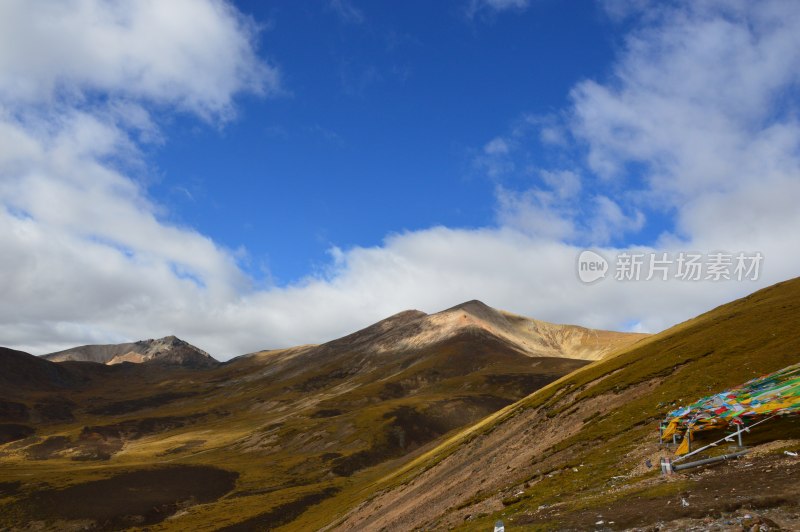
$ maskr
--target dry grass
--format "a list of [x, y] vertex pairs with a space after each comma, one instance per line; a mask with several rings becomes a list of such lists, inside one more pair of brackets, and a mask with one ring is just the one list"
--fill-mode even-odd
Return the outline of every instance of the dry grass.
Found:
[[[288, 524], [296, 517], [321, 523], [331, 515], [324, 507], [356, 503], [376, 481], [447, 436], [582, 365], [583, 361], [542, 357], [534, 359], [492, 335], [468, 329], [442, 343], [379, 356], [367, 349], [373, 330], [327, 345], [260, 353], [212, 370], [159, 369], [158, 373], [130, 365], [108, 367], [66, 362], [63, 367], [91, 383], [57, 392], [71, 401], [70, 417], [47, 423], [26, 419], [38, 431], [34, 437], [0, 446], [0, 475], [5, 483], [19, 483], [17, 490], [0, 499], [0, 527], [18, 526], [36, 519], [65, 520], [78, 517], [56, 512], [43, 516], [35, 502], [43, 490], [79, 490], [85, 485], [162, 467], [210, 467], [238, 475], [233, 489], [215, 500], [200, 500], [200, 494], [183, 493], [175, 517], [147, 522], [150, 530], [213, 530], [239, 522]], [[29, 389], [13, 397], [30, 407], [53, 396], [52, 390]], [[37, 448], [42, 460], [31, 460]], [[159, 515], [165, 518], [174, 508]]]
[[[532, 459], [527, 469], [510, 475], [507, 483], [489, 491], [474, 489], [472, 505], [478, 508], [481, 502], [507, 498], [506, 493], [522, 490], [523, 494], [499, 511], [459, 525], [467, 529], [486, 529], [499, 515], [513, 523], [515, 515], [535, 513], [540, 506], [557, 504], [575, 508], [597, 507], [626, 496], [625, 491], [611, 489], [617, 482], [614, 477], [625, 477], [624, 482], [632, 484], [645, 479], [629, 475], [639, 464], [626, 460], [644, 441], [656, 446], [658, 421], [675, 406], [797, 362], [800, 358], [800, 335], [796, 332], [800, 318], [800, 280], [792, 280], [766, 289], [702, 315], [645, 340], [602, 361], [586, 366], [468, 428], [378, 481], [371, 488], [372, 493], [388, 490], [387, 494], [362, 507], [356, 514], [379, 516], [385, 509], [376, 508], [412, 482], [424, 487], [424, 478], [444, 478], [448, 470], [456, 470], [468, 454], [467, 450], [496, 432], [511, 441], [522, 436], [502, 431], [518, 416], [531, 415], [531, 419], [547, 419], [547, 425], [562, 425], [576, 409], [584, 405], [588, 414], [576, 433], [565, 433], [562, 439]], [[750, 434], [751, 443], [795, 436], [795, 424], [784, 422]], [[469, 513], [468, 507], [455, 511], [466, 499], [453, 502], [443, 515], [428, 515], [424, 523], [450, 526], [458, 523], [454, 516]], [[622, 398], [627, 390], [647, 384], [647, 392], [606, 408], [600, 398], [617, 396]], [[657, 488], [671, 493], [675, 486]], [[427, 473], [439, 468], [438, 476]], [[551, 473], [560, 471], [570, 472], [565, 475]], [[581, 469], [580, 464], [592, 464]]]

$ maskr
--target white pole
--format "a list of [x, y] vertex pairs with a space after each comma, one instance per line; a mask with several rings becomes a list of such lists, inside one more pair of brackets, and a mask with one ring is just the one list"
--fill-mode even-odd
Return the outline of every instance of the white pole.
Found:
[[[688, 453], [675, 459], [673, 462], [674, 463], [681, 461], [710, 447], [716, 446], [720, 442], [728, 440], [731, 436], [727, 436], [723, 438], [705, 446]], [[749, 427], [746, 427], [746, 431], [747, 430], [773, 418], [779, 416], [776, 414], [760, 421], [755, 423]]]

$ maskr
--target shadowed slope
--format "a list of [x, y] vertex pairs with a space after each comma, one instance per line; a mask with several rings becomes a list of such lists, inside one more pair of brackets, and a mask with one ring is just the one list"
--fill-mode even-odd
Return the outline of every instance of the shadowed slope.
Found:
[[[18, 440], [0, 448], [0, 475], [20, 485], [12, 498], [0, 501], [0, 526], [16, 526], [36, 516], [26, 513], [37, 506], [44, 481], [56, 489], [75, 485], [74, 494], [95, 488], [102, 479], [132, 478], [128, 475], [166, 465], [209, 466], [238, 475], [232, 494], [196, 507], [185, 501], [190, 510], [157, 525], [161, 529], [219, 528], [233, 524], [294, 527], [294, 521], [334, 496], [352, 496], [353, 491], [431, 448], [445, 437], [588, 363], [584, 360], [546, 355], [560, 350], [559, 343], [548, 352], [536, 352], [522, 344], [508, 316], [475, 301], [431, 316], [418, 311], [405, 311], [350, 335], [325, 344], [254, 353], [204, 371], [172, 365], [134, 364], [107, 365], [69, 361], [56, 364], [39, 359], [42, 364], [81, 372], [88, 379], [69, 394], [69, 416], [44, 423], [32, 414], [40, 403], [64, 403], [64, 398], [42, 390], [17, 396], [10, 408], [30, 413], [26, 426], [37, 430], [34, 436], [14, 426], [8, 432]], [[116, 511], [95, 516], [113, 523], [139, 519], [152, 523], [150, 515], [125, 516]], [[129, 347], [88, 350], [102, 360], [111, 360]], [[46, 519], [72, 521], [79, 516], [66, 510], [48, 515]], [[181, 497], [201, 498], [182, 486]], [[620, 335], [632, 342], [640, 335]], [[608, 349], [598, 343], [596, 353]], [[94, 519], [83, 512], [80, 519]], [[144, 473], [142, 479], [158, 478]]]
[[65, 367], [21, 351], [0, 347], [0, 388], [7, 390], [21, 388], [25, 389], [38, 388], [44, 389], [61, 388], [70, 388], [82, 381], [80, 377]]
[[[725, 474], [736, 475], [735, 465], [718, 468], [703, 486], [663, 480], [643, 465], [646, 458], [658, 464], [658, 456], [672, 453], [658, 448], [658, 423], [668, 409], [800, 361], [800, 278], [765, 289], [716, 309], [645, 340], [611, 358], [589, 365], [487, 418], [364, 491], [366, 500], [338, 524], [341, 530], [357, 528], [398, 530], [458, 527], [485, 531], [502, 512], [508, 526], [545, 526], [578, 529], [592, 528], [600, 513], [620, 526], [642, 526], [683, 516], [701, 516], [720, 504], [712, 497], [702, 498], [702, 490], [714, 485], [726, 485]], [[770, 475], [752, 468], [749, 485], [759, 485], [759, 491], [736, 496], [746, 504], [748, 496], [762, 499], [752, 504], [797, 505], [800, 492]], [[751, 444], [779, 439], [800, 438], [800, 423], [786, 419], [747, 435]], [[301, 526], [320, 526], [331, 507], [321, 506], [315, 522], [309, 514]], [[695, 495], [698, 504], [683, 510], [678, 493], [685, 498]], [[800, 473], [800, 466], [787, 463], [789, 478]], [[770, 503], [768, 486], [775, 490]], [[649, 510], [637, 511], [636, 504]]]

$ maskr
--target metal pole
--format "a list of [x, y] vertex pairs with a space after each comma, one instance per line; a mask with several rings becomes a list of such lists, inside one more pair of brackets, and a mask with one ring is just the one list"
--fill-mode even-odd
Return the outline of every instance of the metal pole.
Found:
[[671, 465], [673, 470], [677, 471], [694, 467], [704, 465], [715, 463], [730, 459], [733, 459], [748, 453], [750, 451], [744, 450], [746, 451], [740, 451], [736, 453], [728, 454], [687, 463]]
[[[699, 448], [685, 455], [679, 457], [674, 460], [674, 463], [684, 460], [690, 456], [698, 453], [710, 447], [716, 446], [719, 443], [726, 441], [732, 441], [729, 439], [733, 437], [732, 434], [727, 436], [708, 445]], [[745, 431], [749, 431], [754, 427], [760, 424], [770, 420], [778, 416], [778, 413], [769, 417], [759, 421], [755, 423], [749, 427], [745, 427]]]
[[740, 424], [737, 428], [738, 428], [737, 432], [738, 440], [738, 447], [740, 447], [740, 449], [743, 445], [742, 440], [742, 428]]

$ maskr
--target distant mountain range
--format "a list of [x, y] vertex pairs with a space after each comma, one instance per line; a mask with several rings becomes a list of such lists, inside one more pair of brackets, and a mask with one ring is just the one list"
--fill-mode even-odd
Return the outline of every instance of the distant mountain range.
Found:
[[[584, 360], [599, 360], [609, 353], [647, 335], [598, 330], [572, 325], [558, 325], [521, 316], [495, 309], [477, 300], [472, 300], [435, 314], [428, 314], [415, 310], [401, 312], [353, 334], [315, 347], [319, 350], [328, 352], [342, 349], [368, 351], [376, 355], [416, 351], [464, 334], [492, 337], [509, 349], [530, 357], [557, 357]], [[43, 355], [44, 359], [54, 362], [78, 361], [113, 365], [125, 362], [176, 365], [199, 368], [215, 367], [220, 363], [206, 352], [174, 336], [119, 344], [85, 345]]]
[[168, 336], [157, 340], [151, 339], [130, 343], [103, 345], [86, 345], [44, 355], [42, 358], [54, 362], [76, 361], [89, 362], [111, 365], [127, 362], [134, 363], [147, 363], [177, 365], [188, 367], [203, 368], [216, 367], [220, 363], [204, 351], [174, 336]]
[[[322, 344], [256, 352], [220, 364], [202, 350], [174, 337], [114, 345], [82, 346], [39, 357], [12, 350], [0, 350], [0, 446], [0, 475], [20, 490], [2, 511], [4, 484], [0, 481], [0, 528], [17, 526], [28, 516], [61, 523], [90, 521], [101, 527], [116, 529], [157, 523], [185, 506], [203, 501], [211, 509], [216, 499], [229, 492], [233, 513], [219, 509], [204, 517], [190, 513], [161, 524], [189, 530], [209, 523], [216, 528], [239, 521], [243, 529], [270, 529], [291, 521], [292, 514], [343, 489], [346, 484], [385, 474], [453, 434], [578, 369], [646, 339], [647, 335], [594, 330], [572, 325], [556, 325], [496, 310], [476, 300], [433, 314], [406, 310], [347, 336]], [[32, 460], [38, 465], [35, 480], [12, 472], [25, 470]], [[97, 469], [107, 463], [107, 480], [97, 481]], [[95, 489], [103, 505], [84, 503]], [[287, 500], [289, 506], [263, 512], [277, 500]], [[125, 495], [146, 489], [147, 501]], [[124, 464], [125, 474], [115, 468]]]

